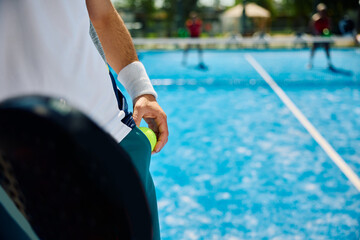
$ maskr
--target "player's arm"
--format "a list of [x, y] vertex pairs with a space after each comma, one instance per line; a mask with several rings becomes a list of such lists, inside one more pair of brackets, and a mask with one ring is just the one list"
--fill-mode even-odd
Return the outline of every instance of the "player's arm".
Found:
[[110, 0], [86, 0], [86, 2], [90, 19], [98, 35], [99, 39], [101, 43], [106, 56], [106, 59], [109, 64], [117, 73], [121, 71], [124, 67], [133, 62], [138, 60], [138, 58], [130, 35], [122, 19], [113, 6]]
[[105, 54], [106, 59], [110, 66], [118, 73], [118, 79], [124, 86], [133, 100], [134, 110], [133, 116], [136, 124], [139, 126], [142, 118], [146, 121], [151, 129], [157, 134], [158, 141], [153, 151], [158, 152], [166, 145], [168, 138], [168, 132], [167, 119], [166, 115], [156, 101], [156, 94], [147, 75], [144, 67], [138, 60], [136, 52], [130, 35], [122, 19], [113, 6], [110, 0], [86, 0], [87, 7], [90, 19], [97, 33]]

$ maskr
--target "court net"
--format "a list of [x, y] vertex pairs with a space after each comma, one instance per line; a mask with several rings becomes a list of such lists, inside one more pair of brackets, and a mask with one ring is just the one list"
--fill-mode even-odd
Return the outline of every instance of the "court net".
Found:
[[252, 37], [242, 37], [235, 35], [225, 38], [214, 38], [216, 37], [205, 38], [134, 38], [133, 41], [137, 49], [183, 49], [190, 45], [199, 45], [203, 48], [208, 49], [258, 49], [295, 48], [306, 48], [310, 47], [315, 43], [330, 43], [334, 47], [356, 47], [359, 43], [356, 38], [351, 36], [347, 37], [329, 36], [331, 37], [315, 37], [307, 35], [301, 36], [273, 37], [265, 35], [261, 35]]

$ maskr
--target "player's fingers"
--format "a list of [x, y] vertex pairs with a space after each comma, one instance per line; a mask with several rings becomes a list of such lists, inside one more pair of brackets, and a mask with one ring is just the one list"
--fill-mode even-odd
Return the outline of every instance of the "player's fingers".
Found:
[[167, 119], [165, 112], [162, 116], [162, 114], [154, 118], [145, 118], [145, 120], [147, 123], [149, 128], [151, 128], [155, 133], [157, 137], [157, 143], [154, 149], [154, 152], [159, 152], [165, 146], [168, 141], [169, 131], [168, 132]]
[[167, 117], [165, 113], [163, 114], [154, 119], [156, 123], [158, 130], [158, 140], [156, 145], [154, 149], [155, 152], [159, 152], [166, 144], [167, 143], [169, 134], [167, 122]]
[[[155, 119], [149, 118], [144, 118], [144, 119], [148, 125], [149, 128], [155, 133], [156, 137], [157, 141], [158, 139], [159, 134], [158, 128], [154, 120]], [[156, 153], [155, 149], [157, 142], [156, 143], [152, 152], [151, 153], [151, 154], [155, 154]]]
[[154, 119], [155, 118], [145, 118], [144, 116], [144, 119], [148, 125], [149, 128], [153, 130], [157, 137], [158, 139], [159, 132], [158, 127]]
[[134, 109], [133, 114], [133, 118], [135, 122], [135, 124], [139, 127], [144, 114], [144, 112], [142, 108], [138, 107], [135, 106]]

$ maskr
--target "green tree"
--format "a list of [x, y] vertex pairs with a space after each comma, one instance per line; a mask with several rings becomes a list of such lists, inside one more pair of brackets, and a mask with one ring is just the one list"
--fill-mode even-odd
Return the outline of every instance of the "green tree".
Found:
[[166, 20], [166, 33], [168, 37], [171, 37], [172, 35], [173, 30], [174, 26], [174, 23], [176, 19], [176, 5], [177, 1], [175, 0], [164, 0], [164, 4], [162, 9], [167, 13]]
[[130, 8], [136, 15], [137, 20], [141, 22], [143, 25], [143, 31], [145, 35], [148, 33], [149, 27], [152, 23], [153, 19], [152, 20], [152, 16], [155, 11], [155, 7], [154, 0], [128, 0], [128, 2], [130, 6]]
[[148, 32], [148, 28], [151, 24], [153, 20], [152, 17], [155, 11], [155, 5], [154, 0], [118, 0], [113, 3], [118, 12], [124, 9], [130, 10], [131, 12], [135, 14], [136, 20], [139, 21], [143, 24], [143, 31], [145, 34]]

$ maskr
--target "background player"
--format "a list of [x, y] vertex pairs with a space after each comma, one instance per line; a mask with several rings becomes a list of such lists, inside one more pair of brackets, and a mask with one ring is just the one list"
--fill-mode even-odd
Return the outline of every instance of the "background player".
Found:
[[[195, 12], [191, 12], [193, 13], [190, 13], [190, 20], [189, 18], [186, 22], [186, 26], [191, 38], [199, 38], [201, 33], [202, 27], [202, 20], [198, 18], [197, 14]], [[196, 44], [197, 50], [198, 48], [199, 63], [199, 67], [202, 69], [206, 69], [206, 67], [204, 63], [203, 62], [202, 50], [200, 44]], [[187, 45], [184, 51], [183, 58], [183, 62], [182, 60], [183, 65], [186, 65], [187, 56], [188, 52], [190, 49], [192, 44], [187, 44]]]
[[[311, 19], [310, 25], [311, 31], [314, 36], [329, 36], [330, 34], [330, 26], [331, 24], [330, 19], [327, 14], [327, 8], [325, 4], [321, 3], [317, 5], [317, 13], [314, 14]], [[307, 66], [308, 69], [311, 69], [313, 66], [313, 60], [315, 53], [316, 49], [320, 47], [321, 46], [323, 46], [325, 50], [328, 63], [328, 67], [331, 71], [335, 69], [331, 63], [330, 52], [330, 42], [314, 42], [314, 43], [312, 47], [310, 56], [310, 60]]]

